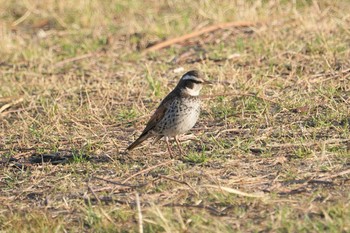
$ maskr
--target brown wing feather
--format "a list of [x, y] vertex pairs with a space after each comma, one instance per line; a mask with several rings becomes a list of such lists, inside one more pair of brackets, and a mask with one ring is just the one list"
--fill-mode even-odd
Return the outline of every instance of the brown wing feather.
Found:
[[164, 116], [169, 106], [170, 101], [171, 101], [176, 94], [176, 91], [178, 90], [175, 89], [165, 97], [165, 98], [160, 104], [154, 113], [151, 117], [142, 133], [139, 138], [128, 147], [127, 150], [131, 150], [140, 144], [144, 141], [151, 136], [149, 133], [157, 124]]
[[173, 98], [176, 94], [175, 93], [176, 90], [174, 90], [168, 94], [160, 104], [154, 113], [151, 117], [141, 135], [146, 133], [155, 127], [159, 121], [163, 118], [169, 106], [169, 103]]

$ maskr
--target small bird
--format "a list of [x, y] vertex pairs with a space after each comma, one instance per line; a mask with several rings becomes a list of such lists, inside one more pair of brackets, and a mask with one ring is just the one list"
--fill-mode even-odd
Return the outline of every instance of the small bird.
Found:
[[177, 85], [165, 98], [160, 104], [148, 122], [140, 137], [130, 145], [128, 146], [127, 150], [131, 150], [141, 144], [142, 142], [151, 137], [155, 137], [153, 144], [165, 136], [165, 138], [170, 156], [173, 157], [169, 142], [169, 137], [174, 137], [182, 157], [183, 153], [178, 140], [178, 135], [185, 133], [193, 127], [197, 121], [200, 113], [200, 108], [201, 102], [199, 96], [203, 84], [211, 84], [211, 82], [203, 79], [198, 71], [192, 69], [183, 75]]

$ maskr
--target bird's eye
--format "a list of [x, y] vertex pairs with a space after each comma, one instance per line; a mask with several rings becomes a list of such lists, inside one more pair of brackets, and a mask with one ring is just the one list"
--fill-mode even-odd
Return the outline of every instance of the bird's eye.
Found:
[[193, 83], [192, 80], [186, 80], [185, 86], [190, 89], [193, 89], [194, 85], [194, 81]]

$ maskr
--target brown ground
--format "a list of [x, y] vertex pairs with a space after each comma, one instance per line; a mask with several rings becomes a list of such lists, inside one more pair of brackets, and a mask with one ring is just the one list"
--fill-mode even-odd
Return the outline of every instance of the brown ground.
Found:
[[[199, 1], [166, 1], [145, 3], [135, 0], [125, 3], [117, 1], [56, 1], [21, 3], [0, 0], [1, 36], [0, 57], [0, 228], [5, 232], [130, 232], [138, 231], [161, 232], [350, 232], [350, 139], [349, 135], [350, 115], [349, 104], [350, 80], [349, 1], [305, 1], [256, 1], [250, 4], [243, 1]], [[193, 130], [183, 138], [184, 158], [169, 159], [164, 142], [145, 146], [126, 154], [125, 149], [140, 133], [157, 104], [176, 84], [181, 74], [193, 67], [201, 71], [216, 84], [203, 91], [203, 110], [200, 120]], [[243, 21], [253, 25], [248, 27], [231, 27], [214, 30], [153, 52], [145, 53], [146, 49], [154, 44], [225, 22]]]

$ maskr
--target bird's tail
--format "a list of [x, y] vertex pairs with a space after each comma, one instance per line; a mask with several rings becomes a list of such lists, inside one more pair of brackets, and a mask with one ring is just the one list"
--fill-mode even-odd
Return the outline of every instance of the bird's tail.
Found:
[[141, 134], [141, 136], [130, 145], [127, 147], [127, 151], [128, 149], [129, 151], [133, 149], [139, 145], [144, 141], [150, 137], [151, 136], [150, 133], [145, 133], [147, 134]]

